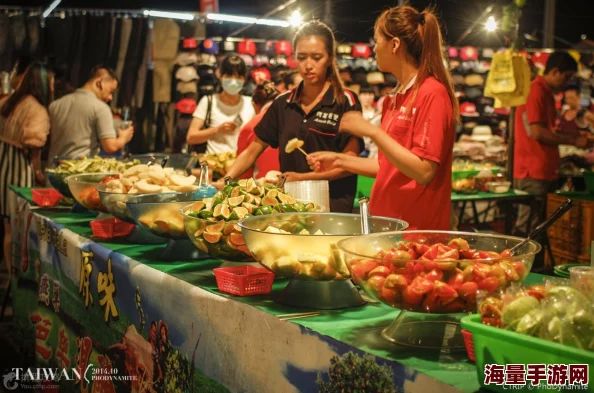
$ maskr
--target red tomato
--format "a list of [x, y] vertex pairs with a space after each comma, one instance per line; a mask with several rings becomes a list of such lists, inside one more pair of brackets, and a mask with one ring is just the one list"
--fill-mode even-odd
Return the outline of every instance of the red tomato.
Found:
[[445, 304], [449, 303], [458, 297], [457, 291], [449, 285], [440, 281], [436, 281], [433, 291], [441, 300]]
[[470, 249], [469, 243], [464, 239], [460, 238], [455, 238], [457, 239], [452, 239], [448, 244], [449, 247], [452, 248], [462, 251], [466, 251]]
[[387, 276], [384, 285], [385, 288], [402, 290], [402, 289], [406, 288], [409, 284], [405, 276], [400, 274], [389, 274], [391, 275]]
[[437, 268], [437, 266], [436, 262], [432, 261], [426, 261], [425, 263], [424, 261], [424, 266], [425, 272], [429, 272]]
[[546, 295], [546, 288], [542, 285], [536, 285], [527, 289], [526, 292], [529, 295], [534, 297], [539, 300], [543, 299]]
[[511, 253], [510, 249], [507, 249], [503, 250], [500, 254], [502, 258], [507, 258], [511, 257]]
[[369, 273], [369, 277], [378, 276], [387, 277], [390, 273], [390, 269], [384, 266], [379, 266], [370, 271]]
[[377, 267], [379, 265], [375, 262], [370, 260], [363, 260], [351, 265], [352, 274], [355, 279], [362, 280], [366, 279], [369, 272]]
[[443, 273], [442, 271], [438, 269], [434, 269], [425, 275], [425, 278], [432, 281], [441, 281], [443, 278]]
[[417, 243], [413, 243], [413, 249], [418, 255], [422, 255], [426, 253], [429, 249], [429, 246], [428, 246], [424, 244]]
[[416, 293], [423, 295], [428, 293], [433, 289], [435, 284], [431, 281], [423, 277], [416, 277], [409, 286], [408, 288], [410, 288]]
[[475, 302], [476, 300], [476, 295], [479, 288], [478, 284], [474, 282], [470, 281], [462, 284], [458, 290], [458, 292], [460, 296], [461, 297], [469, 302]]
[[495, 277], [488, 277], [478, 282], [478, 286], [479, 288], [488, 292], [494, 292], [499, 286], [499, 280]]
[[464, 278], [463, 273], [460, 269], [456, 269], [456, 274], [451, 277], [448, 281], [448, 285], [456, 289], [460, 288], [464, 282]]
[[455, 313], [464, 311], [466, 308], [466, 304], [461, 299], [457, 299], [442, 306], [442, 312], [451, 313]]
[[396, 290], [384, 287], [382, 288], [381, 295], [382, 299], [387, 303], [393, 306], [400, 302], [401, 298], [400, 292]]
[[513, 267], [513, 268], [517, 273], [520, 279], [523, 279], [526, 275], [526, 267], [522, 262], [518, 261], [515, 261], [511, 263]]
[[415, 263], [413, 262], [407, 262], [406, 266], [405, 267], [404, 274], [407, 275], [413, 276], [415, 275], [415, 271], [414, 269]]
[[420, 262], [414, 264], [414, 268], [413, 268], [415, 276], [416, 275], [418, 275], [424, 272], [425, 271], [424, 267], [424, 263]]
[[495, 327], [503, 327], [501, 321], [501, 319], [496, 317], [483, 317], [482, 316], [481, 321], [483, 324]]
[[402, 295], [403, 301], [409, 305], [414, 306], [420, 304], [423, 298], [423, 295], [416, 292], [412, 289], [412, 286], [408, 286], [402, 293]]
[[439, 298], [435, 292], [430, 292], [424, 299], [421, 306], [424, 311], [431, 313], [436, 313], [440, 312], [442, 306], [441, 302]]
[[476, 262], [474, 265], [473, 273], [474, 277], [480, 280], [485, 278], [489, 275], [492, 270], [492, 267], [486, 264], [480, 262]]
[[471, 250], [460, 251], [461, 258], [464, 259], [474, 259], [474, 257], [477, 252], [475, 249], [469, 249]]
[[379, 276], [372, 276], [374, 277], [370, 277], [366, 284], [370, 287], [377, 297], [381, 297], [381, 291], [384, 285], [385, 279], [385, 277]]

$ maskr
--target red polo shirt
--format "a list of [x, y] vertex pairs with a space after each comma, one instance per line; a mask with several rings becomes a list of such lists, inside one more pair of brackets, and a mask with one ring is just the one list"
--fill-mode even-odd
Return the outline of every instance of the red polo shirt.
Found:
[[516, 179], [528, 178], [551, 181], [556, 179], [560, 161], [559, 150], [558, 146], [541, 144], [531, 137], [530, 124], [541, 123], [552, 131], [556, 131], [556, 111], [554, 95], [542, 76], [538, 76], [532, 83], [526, 105], [521, 106], [517, 108], [515, 119], [514, 177]]
[[[280, 169], [278, 149], [276, 149], [269, 147], [259, 156], [254, 165], [239, 177], [245, 179], [253, 177], [254, 169], [257, 169], [257, 178], [262, 178], [271, 170], [279, 171]], [[269, 107], [266, 107], [242, 128], [238, 136], [238, 140], [237, 155], [244, 151], [256, 138], [254, 131], [254, 129], [260, 122]]]
[[438, 167], [434, 179], [425, 187], [404, 174], [390, 163], [380, 150], [378, 159], [380, 168], [370, 196], [370, 214], [403, 219], [409, 223], [410, 229], [431, 230], [448, 230], [450, 226], [451, 177], [453, 146], [455, 138], [455, 128], [452, 105], [446, 88], [433, 77], [429, 77], [421, 85], [413, 104], [409, 105], [414, 93], [411, 83], [405, 91], [385, 100], [382, 122], [382, 128], [400, 144], [417, 156], [437, 163]]

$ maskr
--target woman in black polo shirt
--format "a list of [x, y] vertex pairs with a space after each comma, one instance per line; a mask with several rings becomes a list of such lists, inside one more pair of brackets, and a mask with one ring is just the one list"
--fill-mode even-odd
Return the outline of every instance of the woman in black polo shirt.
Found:
[[358, 156], [363, 147], [362, 139], [338, 132], [341, 116], [347, 111], [361, 111], [361, 106], [355, 94], [345, 89], [338, 75], [338, 71], [335, 61], [335, 50], [336, 44], [333, 33], [327, 25], [318, 21], [312, 21], [302, 26], [295, 36], [294, 41], [299, 72], [303, 80], [297, 88], [279, 96], [274, 102], [260, 123], [255, 129], [256, 139], [237, 159], [227, 175], [233, 178], [237, 178], [251, 167], [260, 154], [268, 147], [279, 148], [280, 170], [287, 174], [287, 181], [318, 180], [330, 180], [330, 209], [334, 212], [351, 212], [356, 191], [357, 176], [349, 172], [339, 169], [321, 173], [312, 172], [305, 156], [298, 151], [288, 154], [283, 150], [290, 139], [297, 138], [304, 141], [303, 149], [308, 153], [327, 150]]

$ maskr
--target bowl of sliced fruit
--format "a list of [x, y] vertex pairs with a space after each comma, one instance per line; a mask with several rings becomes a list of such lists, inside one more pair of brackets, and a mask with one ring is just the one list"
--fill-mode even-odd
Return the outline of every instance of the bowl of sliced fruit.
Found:
[[239, 262], [246, 261], [254, 261], [253, 256], [247, 247], [243, 238], [242, 230], [237, 223], [247, 217], [283, 213], [315, 211], [323, 208], [312, 203], [295, 200], [282, 189], [270, 184], [259, 185], [252, 179], [245, 179], [227, 185], [211, 198], [206, 198], [189, 205], [182, 209], [185, 229], [188, 235], [196, 247], [214, 257], [229, 261]]
[[86, 173], [84, 174], [72, 175], [66, 178], [66, 182], [73, 197], [78, 203], [87, 209], [98, 212], [107, 213], [107, 211], [101, 201], [98, 192], [96, 188], [101, 185], [106, 184], [120, 176], [118, 173]]

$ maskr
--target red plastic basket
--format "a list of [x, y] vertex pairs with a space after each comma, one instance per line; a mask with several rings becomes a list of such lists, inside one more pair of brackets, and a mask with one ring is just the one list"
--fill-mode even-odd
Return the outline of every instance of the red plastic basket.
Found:
[[109, 239], [113, 238], [126, 236], [132, 232], [135, 226], [134, 224], [128, 223], [120, 220], [116, 218], [108, 218], [110, 219], [96, 220], [90, 222], [94, 237], [104, 239]]
[[464, 341], [468, 356], [470, 361], [475, 362], [476, 360], [474, 346], [472, 335], [470, 331], [462, 329], [461, 332], [463, 336]]
[[270, 293], [274, 279], [274, 273], [262, 268], [250, 266], [238, 266], [236, 267], [217, 268], [213, 269], [219, 290], [231, 294], [241, 296], [246, 296]]
[[38, 206], [45, 207], [51, 207], [55, 206], [61, 201], [62, 195], [55, 189], [48, 188], [46, 189], [32, 189], [31, 191], [33, 200]]

